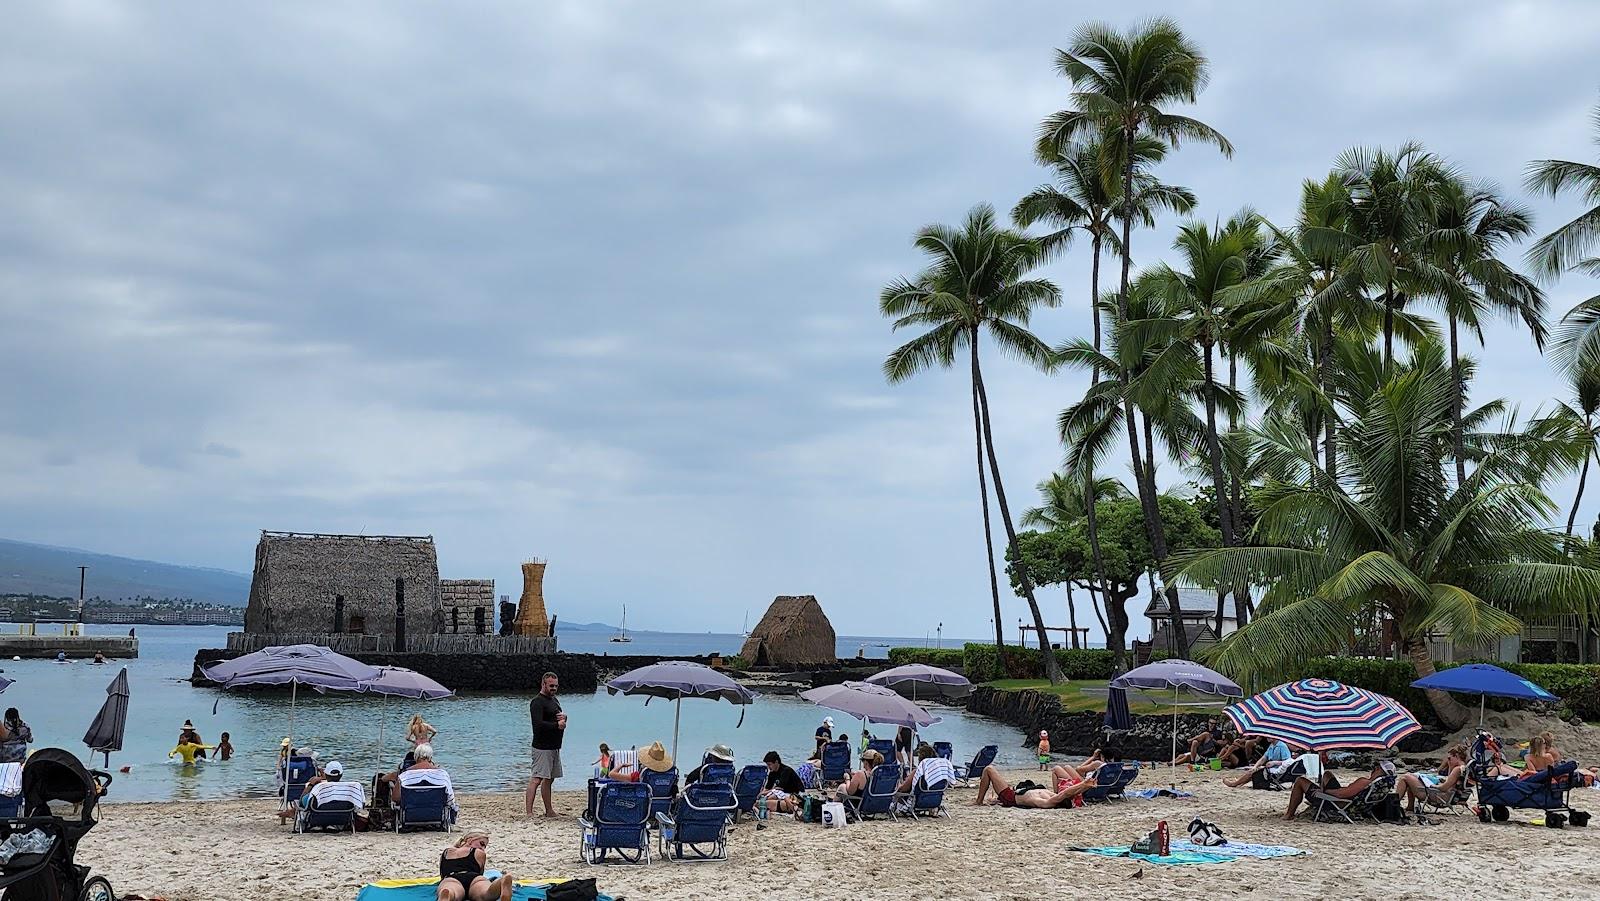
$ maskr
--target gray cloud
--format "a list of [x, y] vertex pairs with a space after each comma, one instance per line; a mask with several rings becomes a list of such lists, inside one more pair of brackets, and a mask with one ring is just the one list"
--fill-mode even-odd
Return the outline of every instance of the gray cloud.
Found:
[[[1060, 4], [699, 5], [503, 4], [477, 8], [286, 4], [240, 11], [193, 3], [146, 9], [83, 1], [19, 9], [0, 40], [0, 358], [9, 388], [0, 401], [0, 506], [15, 537], [243, 570], [259, 527], [436, 534], [447, 575], [512, 579], [527, 554], [551, 557], [550, 592], [561, 615], [587, 620], [633, 599], [639, 626], [728, 629], [776, 593], [817, 592], [848, 630], [917, 633], [941, 618], [953, 634], [986, 631], [985, 590], [962, 380], [946, 373], [886, 387], [877, 368], [895, 339], [874, 311], [879, 286], [918, 267], [909, 234], [986, 199], [1003, 208], [1043, 177], [1028, 157], [1034, 123], [1066, 100], [1050, 58], [1080, 19]], [[1513, 187], [1530, 157], [1592, 155], [1585, 116], [1598, 88], [1588, 61], [1600, 24], [1579, 5], [1283, 7], [1208, 4], [1173, 11], [1215, 60], [1215, 79], [1196, 110], [1240, 148], [1231, 162], [1204, 148], [1184, 148], [1164, 174], [1197, 190], [1208, 219], [1250, 203], [1276, 219], [1290, 213], [1300, 179], [1321, 173], [1344, 147], [1418, 138], [1480, 175]], [[1057, 461], [1052, 419], [1083, 384], [994, 362], [991, 387], [1014, 506]], [[1525, 338], [1500, 327], [1484, 357], [1480, 391], [1500, 390], [1531, 408], [1552, 386]], [[1050, 340], [1086, 331], [1087, 262], [1080, 253], [1051, 268], [1067, 303], [1036, 322]], [[1137, 238], [1141, 260], [1154, 260], [1172, 235], [1170, 223]], [[1593, 289], [1570, 280], [1554, 292], [1558, 309]], [[1547, 223], [1572, 209], [1540, 205]]]

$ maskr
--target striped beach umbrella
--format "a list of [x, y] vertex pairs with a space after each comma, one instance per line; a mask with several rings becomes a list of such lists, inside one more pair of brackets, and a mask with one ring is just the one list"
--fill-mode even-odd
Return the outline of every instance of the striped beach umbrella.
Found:
[[1280, 685], [1227, 708], [1226, 712], [1241, 734], [1268, 736], [1311, 751], [1342, 749], [1387, 749], [1421, 728], [1419, 722], [1402, 704], [1387, 696], [1327, 679], [1306, 679]]

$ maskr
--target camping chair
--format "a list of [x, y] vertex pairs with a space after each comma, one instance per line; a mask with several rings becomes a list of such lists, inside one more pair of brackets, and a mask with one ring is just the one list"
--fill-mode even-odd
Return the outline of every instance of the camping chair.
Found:
[[443, 785], [421, 784], [410, 787], [401, 785], [399, 791], [399, 802], [394, 813], [394, 828], [396, 833], [429, 828], [450, 831], [454, 822], [454, 816], [450, 806], [447, 789]]
[[931, 787], [923, 784], [919, 778], [914, 784], [910, 792], [897, 795], [891, 810], [891, 817], [908, 816], [914, 819], [920, 817], [943, 817], [948, 816], [944, 803], [944, 793], [951, 786], [948, 781], [941, 779]]
[[736, 771], [733, 764], [717, 762], [703, 764], [699, 782], [713, 784], [725, 784], [731, 787], [736, 783]]
[[826, 743], [823, 747], [821, 761], [822, 780], [825, 785], [834, 784], [844, 780], [849, 770], [851, 759], [851, 749], [848, 741], [834, 741]]
[[757, 798], [765, 787], [768, 774], [765, 764], [752, 764], [744, 767], [739, 771], [734, 788], [737, 803], [736, 820], [738, 813], [752, 814]]
[[358, 809], [357, 805], [349, 801], [330, 801], [325, 804], [319, 804], [313, 795], [306, 807], [302, 808], [295, 817], [294, 832], [305, 833], [316, 831], [348, 831], [354, 833]]
[[658, 848], [661, 856], [672, 862], [701, 862], [727, 859], [727, 831], [729, 818], [736, 813], [738, 802], [730, 785], [700, 782], [689, 786], [673, 801], [669, 810], [655, 815], [658, 832]]
[[868, 743], [868, 750], [875, 750], [882, 756], [883, 762], [887, 763], [898, 762], [895, 746], [893, 740], [883, 739], [871, 739]]
[[956, 767], [956, 777], [963, 787], [970, 787], [970, 781], [982, 775], [983, 770], [993, 763], [998, 753], [998, 747], [994, 745], [985, 745], [964, 768]]
[[579, 820], [582, 829], [580, 851], [583, 859], [592, 865], [605, 862], [609, 854], [614, 853], [622, 862], [648, 864], [650, 849], [647, 826], [651, 807], [651, 788], [641, 783], [623, 782], [599, 783], [596, 788], [596, 799], [592, 816], [587, 814]]
[[1296, 779], [1307, 774], [1303, 760], [1294, 759], [1289, 761], [1286, 766], [1275, 768], [1270, 765], [1257, 770], [1251, 775], [1251, 788], [1261, 790], [1282, 790], [1293, 785]]
[[1395, 792], [1396, 777], [1390, 773], [1371, 780], [1365, 789], [1352, 798], [1340, 798], [1320, 789], [1309, 794], [1313, 819], [1319, 821], [1334, 821], [1341, 820], [1352, 825], [1357, 817], [1378, 821], [1375, 811], [1379, 804]]
[[953, 744], [947, 741], [937, 741], [932, 744], [937, 756], [943, 759], [953, 762]]
[[663, 772], [646, 769], [640, 771], [640, 782], [649, 786], [651, 790], [651, 821], [658, 814], [667, 811], [677, 791], [678, 770], [673, 768]]
[[845, 796], [844, 802], [852, 817], [858, 821], [881, 815], [893, 816], [893, 804], [901, 772], [900, 765], [893, 763], [885, 763], [873, 768], [860, 797]]
[[1124, 791], [1139, 775], [1139, 766], [1135, 763], [1108, 762], [1101, 765], [1093, 775], [1096, 784], [1080, 796], [1086, 801], [1103, 801], [1124, 796]]
[[286, 793], [282, 796], [285, 806], [297, 803], [304, 794], [308, 783], [316, 774], [316, 767], [312, 758], [301, 756], [289, 757], [284, 775]]

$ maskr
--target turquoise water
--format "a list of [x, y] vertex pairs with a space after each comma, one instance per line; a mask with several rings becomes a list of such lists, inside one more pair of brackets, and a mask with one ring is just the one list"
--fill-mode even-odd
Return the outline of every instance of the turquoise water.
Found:
[[[289, 725], [290, 701], [287, 694], [245, 694], [194, 688], [188, 684], [195, 649], [224, 645], [227, 627], [138, 626], [141, 658], [128, 662], [131, 689], [125, 750], [112, 754], [112, 801], [220, 798], [271, 794], [275, 752]], [[420, 712], [440, 733], [435, 742], [440, 761], [463, 791], [502, 790], [524, 786], [528, 772], [528, 694], [469, 693], [435, 702], [412, 702], [330, 692], [323, 695], [300, 691], [294, 714], [295, 744], [312, 746], [321, 760], [340, 759], [351, 773], [368, 777], [380, 767], [392, 770], [407, 748], [401, 737], [411, 713]], [[119, 666], [28, 660], [0, 662], [6, 676], [17, 681], [0, 698], [0, 706], [16, 706], [33, 729], [37, 747], [59, 746], [85, 755], [82, 738]], [[687, 760], [715, 741], [731, 744], [741, 764], [756, 762], [768, 750], [777, 750], [788, 759], [802, 759], [823, 711], [793, 696], [760, 695], [739, 724], [741, 710], [729, 704], [691, 701], [683, 703], [680, 748]], [[602, 691], [592, 696], [562, 696], [570, 721], [562, 759], [567, 773], [558, 788], [580, 787], [601, 740], [617, 748], [672, 742], [673, 704], [607, 695]], [[950, 740], [965, 757], [987, 742], [1001, 746], [1002, 760], [1024, 761], [1015, 729], [953, 709], [941, 709], [945, 721], [923, 733], [931, 740]], [[231, 762], [207, 761], [186, 768], [166, 758], [185, 719], [191, 719], [205, 740], [214, 743], [222, 731], [229, 731], [237, 754]], [[640, 632], [626, 647], [629, 653], [693, 653], [706, 636]], [[90, 626], [90, 634], [126, 634], [124, 626]], [[856, 722], [836, 714], [836, 722], [860, 729]]]

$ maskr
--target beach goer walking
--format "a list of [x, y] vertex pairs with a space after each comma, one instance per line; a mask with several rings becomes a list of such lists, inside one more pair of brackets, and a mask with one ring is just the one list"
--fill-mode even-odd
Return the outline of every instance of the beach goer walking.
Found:
[[514, 887], [514, 877], [509, 873], [502, 873], [498, 878], [491, 880], [485, 874], [489, 836], [483, 832], [469, 832], [441, 854], [439, 865], [440, 880], [436, 893], [436, 901], [510, 901]]
[[4, 719], [0, 721], [0, 762], [26, 762], [28, 746], [33, 740], [31, 728], [23, 721], [17, 708], [12, 707], [5, 710]]
[[432, 744], [434, 737], [438, 734], [437, 730], [425, 721], [420, 714], [414, 714], [409, 723], [405, 738], [408, 744], [415, 746], [421, 744]]
[[533, 817], [536, 797], [542, 797], [545, 817], [552, 818], [556, 816], [552, 803], [552, 785], [554, 780], [562, 776], [560, 753], [567, 718], [557, 698], [559, 680], [556, 674], [548, 672], [543, 675], [539, 692], [529, 704], [532, 730], [532, 775], [525, 793], [525, 815]]
[[603, 742], [598, 745], [598, 756], [591, 764], [595, 778], [608, 778], [612, 769], [612, 752], [607, 743]]
[[913, 764], [912, 754], [915, 746], [915, 735], [912, 729], [906, 726], [900, 726], [897, 731], [894, 742], [897, 760], [904, 769], [910, 769]]

